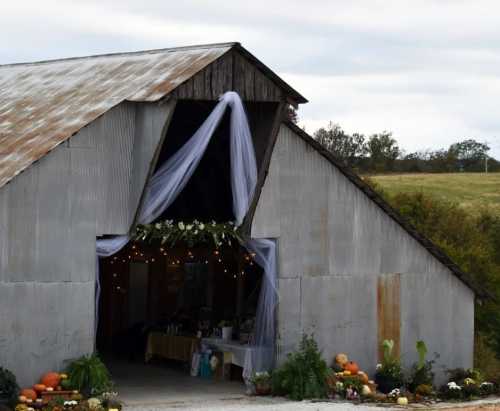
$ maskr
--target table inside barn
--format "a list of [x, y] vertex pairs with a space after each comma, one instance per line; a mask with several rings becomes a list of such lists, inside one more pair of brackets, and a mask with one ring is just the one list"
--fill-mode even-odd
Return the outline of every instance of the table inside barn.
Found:
[[198, 350], [200, 341], [197, 337], [174, 335], [172, 335], [159, 331], [149, 332], [147, 343], [145, 357], [145, 361], [148, 362], [155, 356], [160, 358], [176, 360], [190, 363], [194, 351]]
[[247, 344], [243, 344], [238, 341], [229, 340], [229, 341], [218, 338], [203, 338], [201, 341], [202, 344], [212, 349], [223, 353], [223, 357], [222, 361], [224, 365], [228, 364], [232, 364], [243, 368], [243, 378], [249, 378], [251, 371], [253, 368], [253, 364], [257, 358], [255, 351], [259, 348]]

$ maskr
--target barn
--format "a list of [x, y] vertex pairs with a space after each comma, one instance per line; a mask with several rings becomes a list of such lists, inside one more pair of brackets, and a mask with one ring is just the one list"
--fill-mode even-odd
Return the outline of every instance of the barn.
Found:
[[[256, 342], [254, 328], [265, 322], [274, 360], [279, 362], [296, 347], [303, 333], [313, 333], [327, 359], [346, 351], [371, 373], [380, 357], [380, 343], [392, 338], [404, 363], [409, 364], [416, 359], [415, 342], [423, 338], [431, 352], [439, 353], [438, 367], [471, 367], [473, 362], [474, 302], [485, 294], [438, 248], [408, 225], [387, 203], [301, 129], [286, 119], [286, 109], [308, 101], [237, 42], [16, 64], [0, 66], [0, 365], [13, 370], [22, 384], [32, 384], [44, 370], [61, 369], [67, 360], [98, 350], [116, 350], [135, 323], [167, 329], [178, 341], [190, 331], [189, 343], [200, 336], [200, 323], [238, 319], [238, 338]], [[96, 242], [130, 237], [138, 225], [148, 197], [148, 188], [157, 174], [218, 108], [220, 95], [241, 99], [248, 125], [256, 178], [242, 215], [236, 215], [232, 187], [236, 154], [232, 151], [234, 122], [229, 109], [221, 112], [212, 137], [193, 172], [166, 209], [147, 223], [203, 221], [218, 224], [236, 220], [247, 246], [233, 245], [224, 250], [176, 245], [169, 248], [152, 243], [130, 243], [97, 260]], [[272, 244], [263, 258], [255, 244]], [[192, 351], [168, 354], [181, 360]], [[148, 337], [149, 355], [158, 354]], [[245, 368], [245, 357], [234, 363]], [[204, 259], [198, 264], [188, 259]]]

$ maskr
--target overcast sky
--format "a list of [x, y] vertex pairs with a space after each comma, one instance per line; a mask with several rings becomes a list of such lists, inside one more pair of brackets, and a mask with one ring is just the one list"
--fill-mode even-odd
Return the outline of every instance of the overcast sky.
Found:
[[451, 143], [467, 137], [489, 142], [494, 156], [500, 159], [500, 2], [476, 0], [347, 1], [307, 0], [231, 0], [140, 0], [101, 1], [11, 0], [0, 3], [0, 63], [17, 62], [111, 52], [136, 50], [218, 42], [238, 41], [311, 101], [299, 109], [300, 124], [310, 133], [333, 120], [349, 132], [373, 133], [390, 129], [405, 150], [447, 147]]

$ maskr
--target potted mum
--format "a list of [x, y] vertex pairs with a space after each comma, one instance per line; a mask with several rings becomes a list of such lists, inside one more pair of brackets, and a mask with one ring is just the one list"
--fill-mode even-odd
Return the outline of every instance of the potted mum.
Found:
[[390, 392], [395, 389], [399, 389], [403, 384], [403, 376], [400, 362], [398, 358], [393, 354], [394, 342], [393, 340], [384, 340], [383, 345], [383, 356], [382, 363], [377, 365], [375, 376], [375, 380], [378, 390], [385, 394]]
[[271, 392], [271, 378], [270, 374], [266, 371], [262, 372], [255, 372], [250, 380], [254, 386], [256, 395], [264, 396], [265, 395], [269, 395]]

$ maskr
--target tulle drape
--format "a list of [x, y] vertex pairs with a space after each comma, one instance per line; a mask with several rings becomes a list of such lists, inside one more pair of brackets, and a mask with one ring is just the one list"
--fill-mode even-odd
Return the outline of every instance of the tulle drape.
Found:
[[[197, 167], [206, 150], [209, 142], [229, 105], [231, 109], [230, 126], [230, 139], [231, 183], [234, 215], [236, 226], [241, 224], [247, 212], [254, 192], [257, 179], [257, 170], [254, 150], [247, 118], [241, 99], [236, 92], [226, 92], [208, 117], [192, 137], [171, 157], [152, 176], [146, 188], [143, 205], [138, 216], [139, 224], [149, 224], [159, 217], [170, 205], [184, 188]], [[251, 360], [245, 370], [247, 377], [251, 372], [269, 369], [272, 365], [274, 354], [275, 326], [275, 307], [277, 303], [276, 280], [277, 276], [276, 257], [276, 245], [274, 241], [265, 239], [250, 239], [245, 245], [247, 249], [256, 254], [256, 262], [265, 270], [260, 294], [256, 319], [255, 344]], [[129, 240], [127, 236], [116, 237], [97, 240], [97, 257], [107, 257], [114, 254], [123, 248]], [[98, 305], [100, 293], [98, 266], [97, 261], [96, 296], [96, 331], [98, 320]]]

